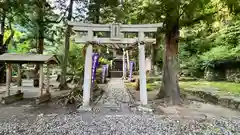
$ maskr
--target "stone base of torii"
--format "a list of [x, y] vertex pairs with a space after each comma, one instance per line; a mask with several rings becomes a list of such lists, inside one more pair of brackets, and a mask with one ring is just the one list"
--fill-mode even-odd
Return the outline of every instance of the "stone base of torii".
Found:
[[[85, 110], [87, 111], [91, 110], [90, 107], [90, 97], [91, 83], [92, 61], [93, 45], [103, 45], [109, 48], [116, 49], [123, 49], [123, 67], [125, 67], [125, 52], [128, 58], [127, 50], [138, 46], [139, 58], [138, 57], [139, 63], [139, 69], [140, 91], [140, 101], [142, 106], [146, 106], [148, 103], [147, 95], [146, 78], [145, 48], [145, 44], [153, 44], [156, 42], [155, 38], [149, 38], [145, 37], [145, 33], [156, 32], [158, 27], [162, 27], [162, 24], [149, 24], [133, 25], [111, 24], [87, 24], [75, 22], [68, 22], [69, 25], [72, 26], [76, 34], [75, 38], [75, 42], [81, 44], [86, 44], [87, 46], [85, 57], [84, 75], [83, 94], [83, 102], [82, 107], [80, 107], [81, 110]], [[107, 38], [94, 37], [94, 32], [111, 32], [111, 37]], [[130, 33], [128, 32], [133, 32], [138, 33], [138, 37], [134, 38], [125, 38], [121, 35], [125, 33]], [[123, 78], [126, 78], [126, 68], [123, 68]], [[81, 33], [88, 33], [84, 34]]]

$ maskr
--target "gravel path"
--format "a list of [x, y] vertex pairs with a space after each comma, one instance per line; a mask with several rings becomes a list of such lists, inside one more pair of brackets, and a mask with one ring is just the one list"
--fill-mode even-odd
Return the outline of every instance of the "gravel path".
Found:
[[155, 115], [136, 115], [132, 114], [124, 115], [108, 115], [97, 117], [98, 116], [92, 117], [90, 122], [83, 121], [83, 116], [77, 113], [75, 114], [62, 115], [54, 116], [39, 116], [36, 121], [32, 124], [28, 124], [28, 121], [17, 121], [15, 120], [8, 124], [4, 123], [0, 123], [0, 128], [1, 134], [28, 135], [62, 135], [66, 134], [73, 135], [77, 134], [80, 135], [147, 135], [191, 135], [195, 134], [210, 135], [236, 135], [240, 133], [239, 119], [233, 119], [231, 120], [222, 118], [211, 122], [212, 123], [202, 123], [195, 121], [180, 121], [175, 119], [153, 116]]
[[119, 79], [112, 79], [109, 83], [105, 94], [95, 107], [94, 105], [92, 112], [63, 114], [39, 115], [33, 122], [25, 118], [21, 119], [14, 117], [6, 121], [2, 122], [0, 120], [0, 135], [67, 135], [65, 134], [72, 135], [193, 135], [197, 134], [206, 135], [236, 135], [240, 134], [240, 118], [224, 118], [208, 121], [185, 120], [181, 120], [176, 118], [171, 118], [164, 116], [159, 116], [152, 114], [146, 114], [136, 113], [132, 111], [129, 107], [132, 103], [130, 98], [125, 88], [124, 89], [123, 81]]

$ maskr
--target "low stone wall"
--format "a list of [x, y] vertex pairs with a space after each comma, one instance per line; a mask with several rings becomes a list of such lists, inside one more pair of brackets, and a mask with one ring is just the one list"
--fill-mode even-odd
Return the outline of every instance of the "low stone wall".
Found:
[[206, 68], [208, 69], [205, 69], [204, 75], [204, 79], [208, 81], [215, 81], [226, 80], [225, 72], [223, 71], [221, 71], [215, 70], [211, 68]]
[[228, 69], [226, 72], [226, 77], [227, 81], [233, 82], [240, 83], [240, 69]]
[[20, 91], [17, 91], [17, 93], [13, 95], [7, 96], [2, 98], [2, 103], [5, 104], [9, 104], [14, 103], [14, 102], [23, 100], [23, 97], [24, 93]]
[[204, 79], [208, 81], [220, 81], [224, 80], [226, 81], [240, 83], [240, 69], [228, 69], [225, 71], [220, 71], [209, 68], [205, 70], [204, 75]]
[[[154, 77], [150, 77], [152, 76], [148, 77], [147, 78], [147, 83], [151, 83], [158, 82], [162, 81], [162, 76]], [[200, 80], [198, 78], [188, 77], [179, 77], [179, 81], [195, 81]]]
[[123, 76], [123, 72], [121, 71], [110, 71], [110, 77], [113, 78], [121, 78]]
[[240, 111], [240, 97], [233, 96], [221, 93], [222, 92], [217, 89], [211, 88], [188, 88], [190, 89], [185, 89], [185, 91], [195, 96], [197, 96], [203, 99], [207, 102], [213, 103], [214, 104], [218, 104], [225, 107]]

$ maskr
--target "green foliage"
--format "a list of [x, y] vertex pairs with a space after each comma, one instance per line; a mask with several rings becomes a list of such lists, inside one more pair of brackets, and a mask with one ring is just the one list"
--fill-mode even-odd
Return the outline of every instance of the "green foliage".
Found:
[[99, 63], [102, 64], [110, 64], [110, 61], [109, 60], [102, 57], [99, 58]]
[[[89, 4], [88, 9], [89, 10], [87, 20], [94, 23], [101, 23], [102, 21], [101, 17], [105, 16], [106, 15], [108, 16], [108, 19], [111, 18], [111, 11], [112, 11], [116, 10], [114, 11], [118, 12], [118, 9], [116, 8], [119, 4], [118, 0], [90, 0]], [[102, 20], [106, 22], [104, 19]], [[106, 13], [107, 13], [109, 14], [105, 14]]]
[[[9, 45], [8, 46], [8, 52], [13, 53], [24, 53], [22, 54], [30, 52], [30, 45], [29, 41], [23, 41], [22, 43], [21, 39], [24, 35], [25, 34], [17, 30], [13, 30], [16, 31], [13, 33], [15, 33], [13, 38]], [[5, 31], [4, 36], [4, 40], [5, 42], [10, 35], [11, 33], [11, 30], [7, 30], [8, 31]]]
[[230, 49], [229, 47], [225, 46], [219, 46], [212, 48], [210, 51], [203, 53], [203, 55], [199, 57], [203, 60], [206, 61], [218, 60], [223, 59], [227, 57], [231, 56], [228, 50]]
[[39, 42], [35, 40], [44, 39], [45, 42], [44, 42], [46, 46], [49, 45], [51, 46], [51, 43], [54, 42], [54, 37], [57, 34], [55, 26], [56, 23], [60, 23], [58, 21], [60, 17], [61, 16], [53, 12], [53, 10], [54, 8], [45, 0], [40, 1], [36, 0], [30, 0], [29, 3], [25, 4], [24, 7], [25, 8], [26, 8], [25, 12], [19, 16], [19, 24], [25, 28], [26, 32], [25, 36], [21, 39], [24, 40], [31, 41], [31, 47], [36, 49], [40, 46], [34, 42]]
[[70, 72], [76, 75], [77, 75], [81, 76], [83, 72], [84, 68], [84, 60], [85, 60], [83, 56], [82, 56], [80, 52], [82, 52], [83, 48], [83, 45], [79, 45], [72, 43], [71, 42], [70, 47], [68, 61], [69, 65], [68, 63], [69, 70], [67, 71]]
[[157, 90], [162, 86], [158, 83], [159, 84], [153, 83], [147, 83], [147, 91], [152, 91]]
[[[210, 67], [214, 67], [217, 62], [225, 60], [236, 60], [240, 57], [239, 47], [240, 43], [239, 40], [240, 36], [239, 31], [240, 24], [237, 18], [237, 16], [233, 16], [230, 20], [225, 18], [225, 16], [228, 14], [220, 12], [216, 17], [216, 21], [212, 22], [213, 23], [202, 22], [189, 27], [185, 27], [181, 29], [180, 52], [180, 59], [181, 67], [188, 70], [191, 74], [195, 74], [197, 71], [202, 72], [205, 68]], [[219, 21], [221, 15], [225, 19], [221, 19], [224, 21]]]
[[235, 59], [240, 57], [240, 50], [239, 52], [240, 44], [240, 39], [239, 41], [240, 35], [240, 25], [239, 21], [235, 21], [231, 24], [227, 25], [223, 28], [218, 31], [219, 32], [214, 33], [214, 36], [210, 37], [214, 39], [211, 44], [214, 44], [216, 47], [211, 48], [209, 51], [205, 52], [200, 56], [201, 60], [205, 62], [206, 63], [214, 61], [217, 61], [229, 59]]
[[235, 95], [238, 96], [240, 95], [240, 85], [239, 83], [223, 82], [215, 82], [199, 81], [183, 81], [185, 82], [180, 82], [180, 86], [182, 89], [191, 88], [198, 88], [209, 87], [218, 88], [220, 90], [219, 93], [220, 94], [229, 95], [230, 93]]

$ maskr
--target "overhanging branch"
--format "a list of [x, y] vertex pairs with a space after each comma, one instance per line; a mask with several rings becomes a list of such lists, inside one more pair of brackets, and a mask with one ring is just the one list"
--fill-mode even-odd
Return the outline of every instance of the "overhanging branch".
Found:
[[190, 0], [192, 1], [188, 4], [184, 4], [182, 8], [182, 10], [183, 8], [182, 13], [181, 12], [179, 18], [181, 18], [181, 17], [185, 12], [187, 8], [188, 7], [192, 5], [190, 4], [192, 4], [194, 0]]
[[8, 46], [8, 45], [13, 37], [15, 32], [14, 31], [11, 26], [11, 23], [9, 23], [9, 26], [11, 30], [11, 34], [9, 36], [6, 40], [4, 44], [4, 45]]
[[51, 23], [56, 23], [56, 24], [61, 22], [66, 14], [68, 10], [68, 8], [66, 8], [62, 16], [57, 20], [51, 20], [46, 17], [46, 19], [45, 17], [46, 22]]
[[217, 11], [209, 13], [208, 13], [200, 16], [192, 20], [182, 20], [180, 21], [180, 25], [181, 27], [185, 27], [190, 26], [202, 20], [206, 20], [206, 18], [210, 17], [217, 13]]

